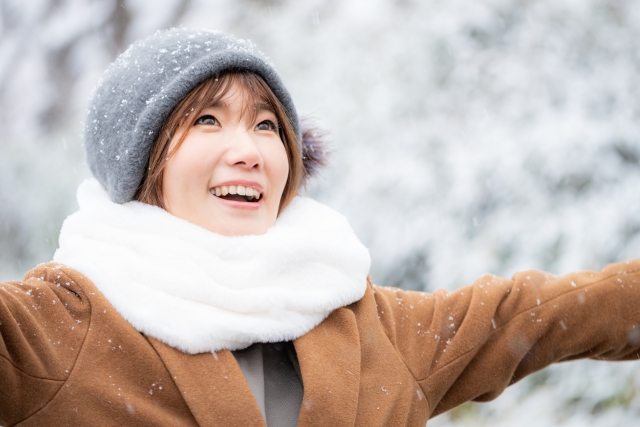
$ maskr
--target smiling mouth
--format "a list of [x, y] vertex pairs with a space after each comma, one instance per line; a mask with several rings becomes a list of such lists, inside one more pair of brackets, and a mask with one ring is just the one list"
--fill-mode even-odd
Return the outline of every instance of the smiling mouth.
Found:
[[249, 187], [231, 185], [229, 186], [223, 186], [215, 187], [210, 190], [211, 194], [217, 197], [225, 200], [252, 203], [256, 203], [262, 198], [262, 194], [256, 189]]
[[225, 200], [252, 203], [256, 203], [259, 201], [257, 200], [252, 198], [250, 201], [247, 197], [248, 196], [233, 195], [229, 194], [225, 196], [215, 196], [217, 197]]

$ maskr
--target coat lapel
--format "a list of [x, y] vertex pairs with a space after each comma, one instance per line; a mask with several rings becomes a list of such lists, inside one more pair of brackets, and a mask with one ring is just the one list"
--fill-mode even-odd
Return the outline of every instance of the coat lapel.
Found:
[[354, 312], [345, 308], [341, 308], [336, 310], [324, 321], [310, 332], [294, 341], [295, 346], [302, 374], [304, 389], [304, 396], [299, 419], [299, 427], [324, 426], [338, 427], [355, 425], [360, 384], [360, 341]]
[[[355, 425], [360, 384], [360, 341], [354, 313], [345, 307], [336, 310], [318, 326], [294, 342], [303, 380], [304, 396], [298, 423], [300, 427], [330, 426], [335, 427], [349, 427]], [[151, 337], [147, 337], [163, 361], [191, 411], [201, 426], [267, 426], [247, 383], [231, 352], [227, 350], [217, 352], [215, 356], [209, 353], [190, 355], [173, 348]]]
[[223, 426], [266, 426], [264, 419], [247, 383], [232, 353], [227, 350], [220, 351], [214, 354], [204, 353], [192, 355], [184, 353], [165, 344], [147, 335], [147, 338], [163, 361], [189, 408], [200, 426], [204, 427]]

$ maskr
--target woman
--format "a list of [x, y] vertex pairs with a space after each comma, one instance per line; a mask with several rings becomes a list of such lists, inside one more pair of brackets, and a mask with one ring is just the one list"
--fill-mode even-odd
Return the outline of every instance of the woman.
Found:
[[272, 66], [250, 44], [213, 32], [176, 29], [158, 33], [133, 45], [108, 70], [95, 92], [89, 111], [85, 142], [89, 164], [96, 179], [82, 183], [78, 191], [80, 210], [64, 222], [54, 262], [38, 266], [21, 281], [0, 285], [1, 358], [0, 425], [114, 425], [423, 426], [428, 418], [469, 400], [489, 401], [517, 380], [554, 362], [584, 357], [614, 360], [636, 359], [640, 350], [640, 261], [611, 265], [604, 270], [557, 277], [538, 272], [524, 272], [509, 280], [485, 275], [470, 286], [451, 293], [437, 291], [432, 295], [373, 286], [368, 278], [369, 256], [342, 216], [315, 202], [295, 196], [302, 182], [323, 163], [322, 150], [301, 127], [293, 103]]

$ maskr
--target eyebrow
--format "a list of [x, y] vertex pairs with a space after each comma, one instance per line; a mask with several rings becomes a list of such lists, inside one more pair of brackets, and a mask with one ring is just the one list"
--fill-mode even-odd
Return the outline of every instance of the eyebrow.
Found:
[[271, 105], [264, 103], [259, 103], [254, 106], [256, 107], [258, 111], [267, 111], [271, 112], [275, 114], [276, 113], [274, 109]]

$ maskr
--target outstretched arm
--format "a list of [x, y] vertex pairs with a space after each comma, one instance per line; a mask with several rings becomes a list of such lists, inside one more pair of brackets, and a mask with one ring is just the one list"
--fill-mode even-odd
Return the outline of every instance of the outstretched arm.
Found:
[[0, 283], [0, 425], [14, 425], [36, 412], [46, 404], [63, 384], [72, 369], [88, 328], [90, 308], [79, 294], [80, 290], [62, 268], [57, 270], [38, 268], [23, 282]]
[[608, 266], [601, 272], [584, 272], [559, 277], [536, 271], [519, 273], [509, 280], [488, 275], [479, 278], [474, 284], [451, 293], [439, 289], [433, 295], [386, 288], [375, 288], [379, 314], [388, 335], [429, 400], [432, 417], [470, 400], [486, 401], [497, 397], [507, 386], [554, 362], [583, 358], [610, 360], [627, 360], [640, 358], [640, 259]]

